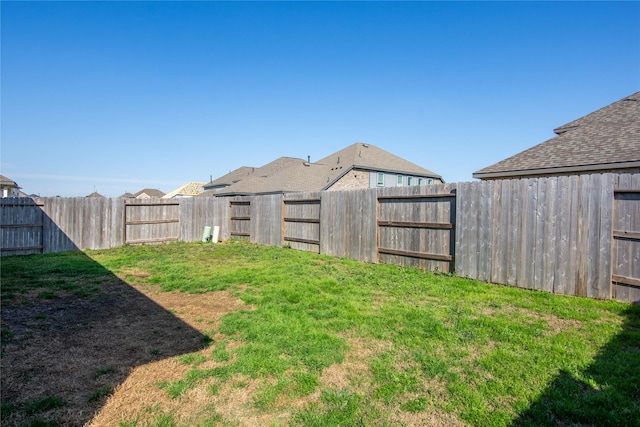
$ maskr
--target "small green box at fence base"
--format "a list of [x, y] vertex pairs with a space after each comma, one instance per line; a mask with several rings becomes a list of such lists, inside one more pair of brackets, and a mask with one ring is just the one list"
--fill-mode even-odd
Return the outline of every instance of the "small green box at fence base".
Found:
[[211, 241], [211, 227], [209, 226], [205, 226], [204, 229], [202, 237], [202, 242], [205, 243]]

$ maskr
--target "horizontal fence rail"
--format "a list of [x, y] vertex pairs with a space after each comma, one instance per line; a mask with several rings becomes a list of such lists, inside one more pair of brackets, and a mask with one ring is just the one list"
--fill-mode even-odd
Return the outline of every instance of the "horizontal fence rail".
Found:
[[257, 243], [276, 246], [285, 245], [301, 250], [370, 262], [381, 262], [452, 273], [484, 281], [562, 294], [640, 302], [640, 174], [599, 174], [457, 183], [407, 187], [227, 197], [197, 197], [165, 201], [87, 198], [0, 199], [1, 256], [117, 247], [126, 244], [172, 241], [200, 241], [205, 227], [219, 226], [219, 239], [244, 238]]

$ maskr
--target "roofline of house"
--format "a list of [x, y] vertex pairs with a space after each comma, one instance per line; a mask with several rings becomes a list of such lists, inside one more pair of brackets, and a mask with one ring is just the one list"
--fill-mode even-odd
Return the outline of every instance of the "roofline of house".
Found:
[[574, 166], [570, 166], [551, 168], [546, 168], [523, 170], [519, 170], [492, 172], [475, 172], [472, 176], [479, 179], [488, 178], [495, 178], [521, 176], [541, 175], [562, 174], [574, 172], [587, 172], [601, 170], [640, 168], [640, 161], [633, 161], [631, 162], [626, 162], [599, 164]]
[[343, 172], [333, 180], [326, 184], [320, 191], [325, 191], [347, 174], [349, 172], [354, 169], [369, 171], [390, 173], [394, 174], [398, 174], [409, 175], [419, 177], [438, 179], [445, 183], [445, 180], [439, 175], [435, 174], [429, 175], [431, 174], [408, 173], [407, 171], [392, 170], [392, 169], [375, 168], [368, 166], [352, 165]]

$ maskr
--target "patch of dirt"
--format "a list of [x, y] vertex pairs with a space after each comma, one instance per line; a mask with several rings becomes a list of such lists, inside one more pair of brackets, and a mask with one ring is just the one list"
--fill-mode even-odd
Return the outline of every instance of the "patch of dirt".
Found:
[[[154, 386], [158, 381], [176, 379], [185, 373], [188, 367], [175, 361], [176, 356], [201, 350], [208, 345], [210, 332], [218, 326], [221, 316], [242, 307], [243, 303], [226, 292], [215, 292], [201, 295], [156, 292], [153, 287], [135, 287], [113, 277], [101, 284], [102, 291], [87, 297], [68, 295], [52, 300], [43, 299], [36, 296], [3, 303], [1, 318], [3, 334], [0, 368], [2, 372], [1, 389], [3, 408], [2, 426], [17, 426], [50, 419], [60, 426], [117, 425], [124, 415], [135, 413], [152, 402], [162, 402], [167, 393]], [[49, 398], [64, 402], [49, 409], [34, 410], [34, 403]]]

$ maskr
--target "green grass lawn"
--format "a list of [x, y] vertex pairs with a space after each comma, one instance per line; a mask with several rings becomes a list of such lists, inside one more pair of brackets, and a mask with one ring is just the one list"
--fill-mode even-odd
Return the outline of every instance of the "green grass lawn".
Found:
[[[210, 341], [208, 351], [178, 356], [179, 362], [190, 366], [184, 378], [156, 384], [172, 399], [185, 398], [191, 390], [207, 383], [207, 393], [215, 395], [231, 383], [240, 388], [253, 383], [251, 404], [253, 413], [287, 413], [286, 424], [303, 426], [446, 425], [448, 420], [479, 426], [525, 425], [640, 425], [640, 307], [614, 302], [561, 296], [489, 284], [453, 276], [388, 265], [374, 265], [283, 248], [258, 246], [237, 240], [222, 244], [179, 243], [149, 246], [133, 246], [85, 253], [94, 261], [134, 285], [154, 286], [163, 292], [205, 293], [226, 290], [250, 306], [225, 315], [217, 331], [223, 338]], [[46, 300], [61, 292], [92, 293], [99, 287], [98, 270], [78, 262], [71, 254], [16, 257], [2, 259], [2, 286], [3, 304], [28, 291]], [[241, 423], [218, 414], [214, 405], [193, 425], [237, 425]], [[180, 425], [170, 414], [159, 411], [154, 425]], [[56, 280], [57, 272], [66, 273], [76, 269], [78, 281]], [[133, 418], [122, 425], [141, 425]], [[144, 276], [130, 273], [143, 270]]]

